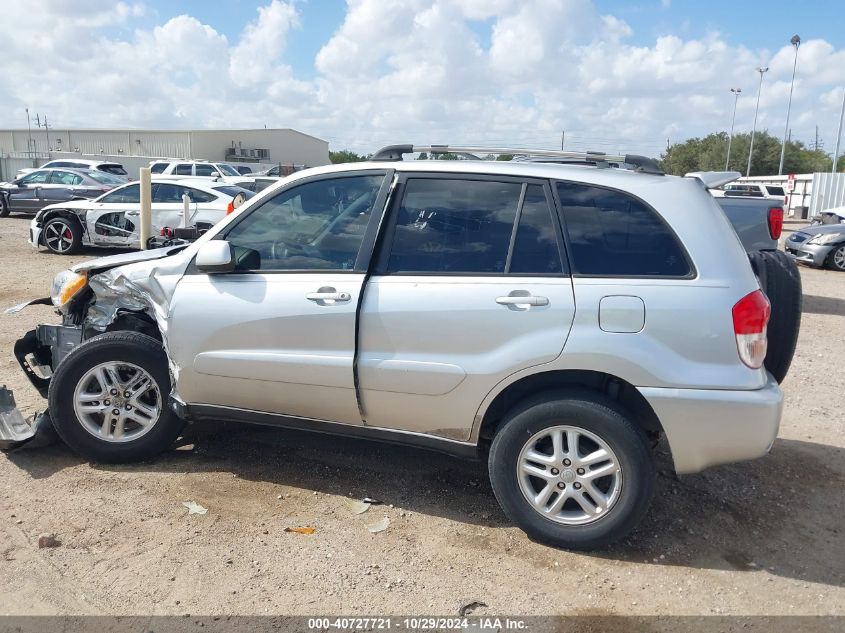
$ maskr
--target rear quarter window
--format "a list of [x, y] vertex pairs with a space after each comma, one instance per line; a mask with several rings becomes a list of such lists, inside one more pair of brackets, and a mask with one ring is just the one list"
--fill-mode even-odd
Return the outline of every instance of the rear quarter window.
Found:
[[624, 192], [578, 183], [558, 182], [556, 186], [575, 274], [591, 276], [632, 277], [687, 277], [693, 272], [684, 250], [674, 233], [660, 216], [642, 201]]

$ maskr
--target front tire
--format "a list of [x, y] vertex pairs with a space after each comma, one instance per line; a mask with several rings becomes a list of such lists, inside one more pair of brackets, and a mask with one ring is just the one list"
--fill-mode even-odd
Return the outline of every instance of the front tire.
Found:
[[844, 244], [837, 247], [829, 254], [826, 262], [829, 268], [836, 271], [845, 272], [845, 244]]
[[10, 208], [5, 195], [0, 194], [0, 217], [5, 217], [9, 216], [10, 212]]
[[56, 431], [65, 443], [82, 456], [93, 461], [109, 463], [126, 463], [152, 458], [164, 451], [176, 440], [184, 424], [167, 406], [171, 386], [166, 353], [158, 341], [143, 334], [121, 331], [96, 336], [72, 350], [56, 369], [49, 386], [49, 409]]
[[82, 239], [82, 228], [78, 220], [59, 216], [54, 218], [45, 223], [42, 233], [42, 239], [48, 250], [56, 254], [65, 255], [75, 254], [81, 249]]
[[645, 434], [612, 401], [591, 392], [573, 390], [533, 399], [519, 406], [504, 419], [492, 443], [489, 458], [489, 472], [494, 493], [506, 515], [532, 538], [556, 546], [571, 549], [593, 549], [606, 546], [626, 536], [642, 519], [653, 497], [655, 474], [654, 459]]

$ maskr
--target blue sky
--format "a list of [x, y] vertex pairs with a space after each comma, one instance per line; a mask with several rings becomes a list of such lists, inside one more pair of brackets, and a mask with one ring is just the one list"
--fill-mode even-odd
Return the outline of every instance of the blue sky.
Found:
[[25, 108], [47, 114], [57, 126], [196, 128], [290, 127], [328, 140], [333, 148], [366, 151], [395, 142], [454, 142], [551, 147], [559, 145], [561, 130], [566, 129], [567, 148], [658, 154], [667, 144], [729, 128], [734, 103], [729, 87], [743, 88], [736, 111], [736, 131], [749, 131], [753, 120], [759, 65], [769, 66], [762, 91], [758, 127], [779, 136], [783, 133], [794, 53], [788, 41], [795, 32], [802, 36], [790, 125], [795, 139], [811, 141], [817, 125], [827, 148], [833, 146], [845, 84], [845, 0], [730, 0], [356, 0], [349, 5], [339, 0], [54, 0], [42, 3], [37, 21], [27, 3], [6, 3], [0, 28], [5, 54], [0, 57], [0, 75], [16, 79], [0, 84], [0, 125], [18, 125]]
[[[677, 35], [686, 39], [703, 37], [711, 32], [719, 32], [726, 42], [754, 49], [776, 50], [797, 33], [804, 38], [823, 38], [839, 49], [845, 44], [845, 0], [770, 0], [762, 1], [736, 0], [651, 0], [645, 1], [595, 0], [599, 12], [614, 15], [626, 21], [634, 31], [629, 42], [641, 46], [652, 45], [660, 35]], [[342, 24], [346, 11], [346, 3], [342, 0], [301, 0], [296, 3], [300, 14], [301, 27], [291, 33], [285, 57], [299, 76], [308, 77], [314, 76], [313, 61], [319, 50]], [[257, 7], [266, 3], [262, 0], [232, 0], [209, 2], [205, 0], [146, 0], [145, 4], [153, 10], [146, 19], [150, 25], [183, 14], [202, 16], [202, 20], [233, 41], [249, 21], [254, 19]], [[489, 46], [491, 19], [472, 23], [483, 46]]]

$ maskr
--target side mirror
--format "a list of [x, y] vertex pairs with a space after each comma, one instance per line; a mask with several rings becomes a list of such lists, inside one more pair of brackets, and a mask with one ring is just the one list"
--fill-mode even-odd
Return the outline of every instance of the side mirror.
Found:
[[231, 247], [227, 241], [217, 240], [213, 240], [203, 244], [198, 251], [196, 257], [196, 267], [203, 272], [212, 273], [225, 273], [235, 271], [235, 263]]

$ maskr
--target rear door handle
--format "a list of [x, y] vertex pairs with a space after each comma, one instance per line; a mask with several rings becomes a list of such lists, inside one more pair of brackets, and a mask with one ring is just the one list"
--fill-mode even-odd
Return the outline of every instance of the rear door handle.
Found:
[[317, 292], [309, 293], [305, 296], [308, 300], [313, 301], [321, 305], [332, 305], [338, 303], [344, 303], [350, 301], [351, 295], [346, 292], [338, 292], [333, 288], [320, 288]]
[[544, 306], [549, 304], [549, 301], [547, 297], [539, 296], [517, 296], [509, 295], [509, 296], [496, 297], [496, 303], [502, 305], [508, 306], [515, 305]]

